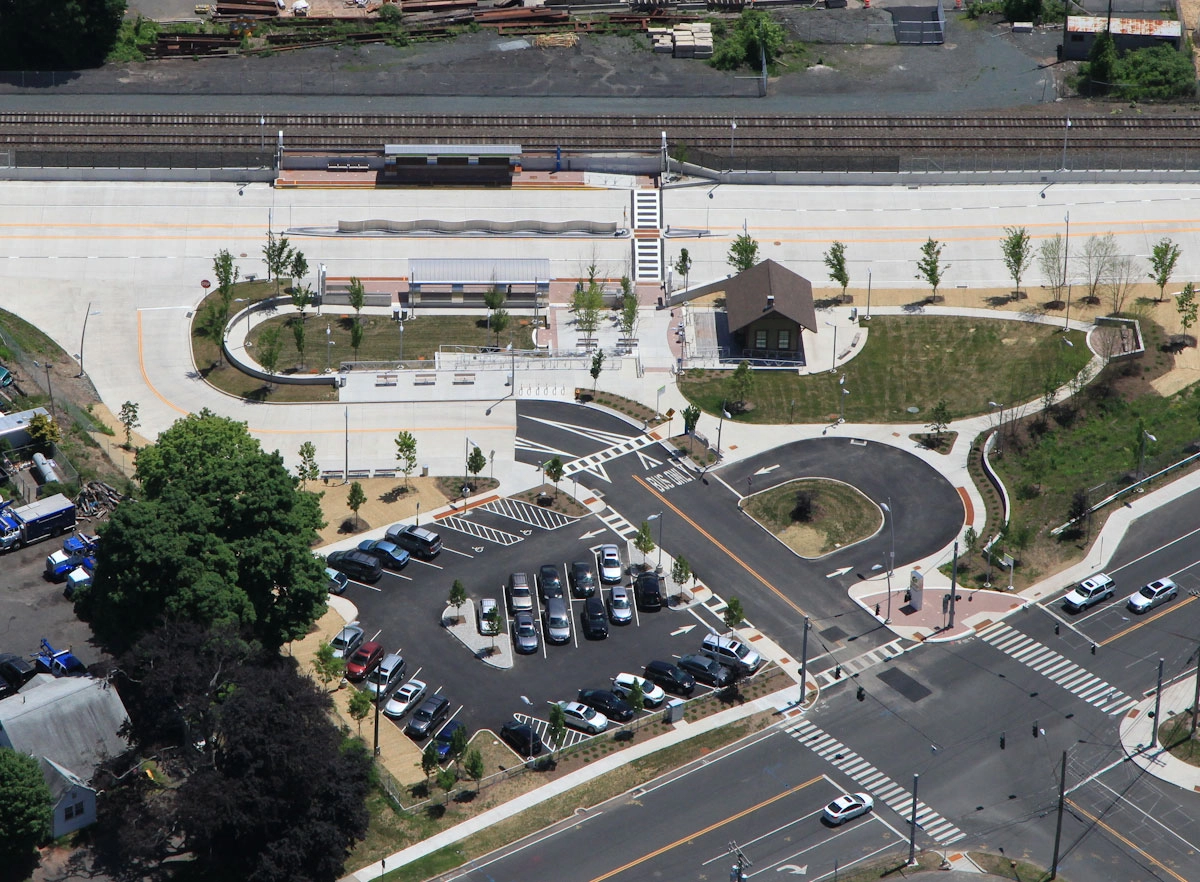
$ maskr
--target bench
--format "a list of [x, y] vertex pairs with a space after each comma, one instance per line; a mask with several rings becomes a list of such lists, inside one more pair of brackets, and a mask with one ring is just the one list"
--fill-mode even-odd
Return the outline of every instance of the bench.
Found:
[[349, 473], [349, 479], [369, 479], [371, 476], [371, 470], [367, 469], [365, 470], [351, 470]]
[[343, 477], [343, 472], [340, 470], [327, 470], [321, 472], [321, 478], [323, 482], [327, 482], [331, 480], [341, 480]]
[[453, 385], [471, 385], [475, 383], [475, 373], [456, 373], [453, 380]]
[[377, 374], [375, 385], [378, 387], [383, 386], [396, 386], [398, 383], [398, 378], [396, 374], [382, 373], [384, 374]]
[[436, 385], [437, 379], [436, 373], [417, 373], [414, 379], [414, 385], [421, 386]]

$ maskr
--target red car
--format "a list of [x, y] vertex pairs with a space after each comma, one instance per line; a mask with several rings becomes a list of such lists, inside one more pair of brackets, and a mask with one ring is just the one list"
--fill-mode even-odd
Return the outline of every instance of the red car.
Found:
[[365, 642], [351, 657], [346, 664], [346, 677], [353, 681], [361, 681], [375, 668], [380, 664], [385, 654], [382, 644], [375, 641]]

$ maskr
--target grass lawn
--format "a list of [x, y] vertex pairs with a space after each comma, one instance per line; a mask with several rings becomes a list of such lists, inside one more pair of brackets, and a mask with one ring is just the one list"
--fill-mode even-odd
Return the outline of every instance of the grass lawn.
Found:
[[[744, 504], [745, 511], [802, 557], [817, 557], [866, 538], [875, 533], [882, 524], [882, 516], [878, 508], [856, 489], [844, 483], [819, 479], [801, 479], [787, 483], [747, 498]], [[797, 520], [797, 495], [802, 492], [808, 494], [811, 510], [807, 519]]]
[[[1060, 327], [1010, 320], [915, 316], [874, 316], [863, 351], [834, 374], [799, 375], [792, 371], [755, 371], [749, 411], [735, 415], [735, 420], [754, 423], [832, 422], [838, 418], [839, 377], [845, 374], [845, 419], [849, 422], [928, 423], [930, 410], [944, 398], [953, 419], [989, 412], [989, 401], [1012, 403], [1034, 399], [1042, 394], [1048, 376], [1065, 378], [1079, 371], [1090, 357], [1081, 332], [1068, 332], [1072, 347], [1062, 345]], [[680, 379], [680, 389], [689, 400], [715, 416], [728, 396], [729, 371], [690, 370]]]

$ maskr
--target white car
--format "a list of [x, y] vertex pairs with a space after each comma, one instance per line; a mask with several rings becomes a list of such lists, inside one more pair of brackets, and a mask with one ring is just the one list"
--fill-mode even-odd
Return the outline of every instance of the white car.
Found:
[[662, 704], [666, 697], [664, 690], [659, 686], [638, 675], [623, 672], [613, 678], [613, 691], [624, 697], [629, 695], [635, 682], [640, 683], [643, 693], [643, 702], [646, 707], [656, 707]]
[[847, 821], [865, 814], [873, 809], [873, 799], [868, 793], [855, 793], [841, 796], [830, 803], [825, 807], [823, 814], [824, 818], [830, 825], [837, 826]]
[[388, 701], [383, 709], [383, 713], [390, 718], [399, 718], [419, 704], [426, 694], [427, 688], [425, 683], [416, 679], [412, 679], [401, 686]]
[[616, 584], [622, 582], [623, 568], [619, 551], [616, 545], [608, 544], [600, 547], [598, 557], [601, 583]]
[[498, 603], [494, 598], [484, 598], [479, 601], [478, 607], [479, 613], [478, 628], [481, 635], [489, 636], [498, 634], [500, 630], [500, 617]]
[[1177, 596], [1177, 586], [1170, 578], [1163, 578], [1152, 582], [1144, 586], [1128, 599], [1128, 608], [1135, 613], [1145, 612]]
[[566, 725], [589, 733], [596, 734], [603, 732], [608, 726], [608, 720], [606, 716], [598, 711], [579, 702], [561, 701], [557, 703], [563, 710], [564, 720]]
[[1112, 598], [1114, 594], [1114, 580], [1106, 574], [1100, 573], [1081, 582], [1063, 598], [1064, 605], [1069, 611], [1080, 612], [1095, 604]]

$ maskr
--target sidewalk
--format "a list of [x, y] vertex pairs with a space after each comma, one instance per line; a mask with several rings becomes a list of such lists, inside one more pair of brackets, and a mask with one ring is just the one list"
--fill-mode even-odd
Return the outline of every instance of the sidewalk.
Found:
[[1154, 718], [1155, 696], [1144, 700], [1126, 714], [1120, 725], [1120, 736], [1122, 747], [1133, 762], [1153, 776], [1181, 788], [1193, 791], [1200, 790], [1200, 768], [1173, 757], [1159, 742], [1155, 747], [1149, 747], [1156, 725], [1179, 714], [1187, 714], [1191, 709], [1196, 687], [1196, 676], [1193, 675], [1162, 689], [1160, 717]]

